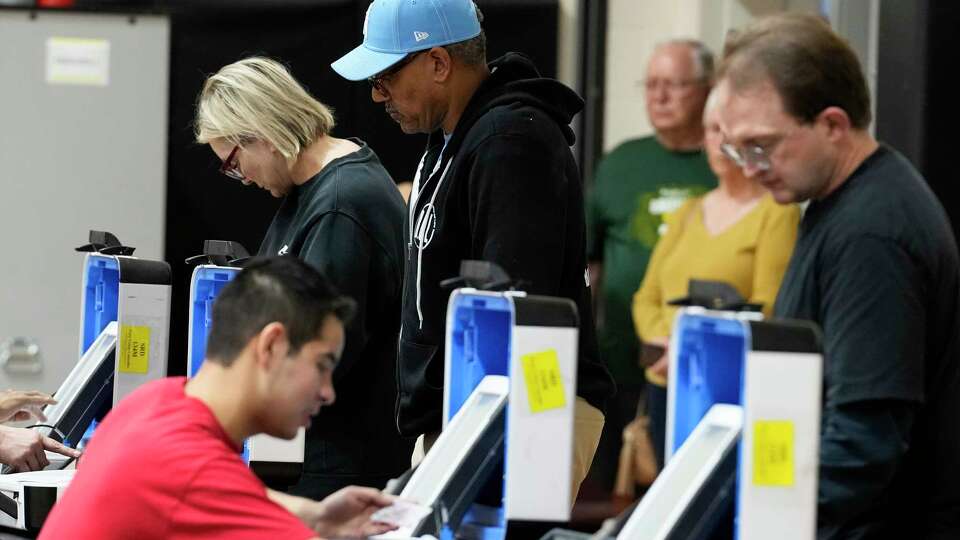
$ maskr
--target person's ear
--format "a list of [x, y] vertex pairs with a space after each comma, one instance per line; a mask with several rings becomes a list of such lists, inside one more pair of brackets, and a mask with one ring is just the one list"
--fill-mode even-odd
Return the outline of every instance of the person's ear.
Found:
[[444, 83], [448, 81], [452, 73], [452, 59], [448, 51], [442, 47], [434, 47], [426, 53], [428, 62], [430, 62], [430, 67], [433, 81], [439, 83]]
[[254, 337], [255, 354], [257, 366], [268, 371], [272, 370], [276, 363], [286, 358], [289, 348], [288, 334], [283, 324], [278, 322], [271, 322], [262, 328], [260, 332]]
[[852, 128], [852, 124], [846, 111], [839, 107], [835, 106], [830, 106], [821, 111], [817, 117], [816, 122], [822, 123], [826, 130], [828, 140], [833, 143], [837, 142], [848, 135]]

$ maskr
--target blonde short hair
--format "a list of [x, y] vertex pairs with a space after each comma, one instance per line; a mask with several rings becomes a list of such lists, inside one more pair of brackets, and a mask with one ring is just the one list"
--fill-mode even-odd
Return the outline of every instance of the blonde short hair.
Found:
[[198, 143], [207, 143], [216, 138], [223, 138], [236, 145], [256, 139], [271, 143], [287, 160], [296, 159], [304, 149], [322, 136], [330, 133], [335, 123], [331, 109], [311, 96], [293, 77], [285, 66], [274, 60], [262, 57], [250, 57], [225, 66], [207, 79], [199, 96], [195, 122], [195, 135]]

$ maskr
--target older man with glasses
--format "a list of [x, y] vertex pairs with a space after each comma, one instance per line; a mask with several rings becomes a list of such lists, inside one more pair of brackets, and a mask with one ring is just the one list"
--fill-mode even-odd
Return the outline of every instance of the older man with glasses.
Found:
[[617, 382], [617, 395], [608, 412], [607, 421], [590, 479], [607, 491], [612, 490], [622, 444], [621, 435], [624, 428], [637, 414], [638, 404], [646, 387], [650, 433], [658, 462], [662, 466], [666, 403], [665, 378], [662, 373], [641, 367], [642, 356], [631, 313], [632, 298], [644, 276], [651, 254], [663, 231], [663, 217], [679, 208], [686, 200], [705, 193], [718, 185], [703, 150], [704, 139], [703, 112], [713, 75], [713, 54], [699, 41], [677, 39], [659, 44], [648, 61], [642, 82], [647, 116], [655, 133], [622, 143], [600, 161], [587, 205], [589, 270], [598, 314], [598, 333], [600, 352]]
[[775, 316], [816, 321], [822, 328], [825, 369], [820, 447], [818, 538], [960, 538], [960, 258], [947, 214], [923, 178], [899, 152], [875, 140], [868, 130], [871, 119], [869, 92], [855, 52], [819, 17], [794, 14], [761, 19], [727, 41], [718, 87], [726, 153], [769, 190], [779, 203], [810, 201], [800, 226], [798, 241], [775, 304]]

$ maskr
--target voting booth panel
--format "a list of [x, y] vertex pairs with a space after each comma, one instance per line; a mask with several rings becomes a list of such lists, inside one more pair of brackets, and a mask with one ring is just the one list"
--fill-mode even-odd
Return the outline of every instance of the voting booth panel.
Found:
[[[731, 536], [740, 540], [757, 540], [773, 538], [808, 539], [816, 535], [817, 478], [823, 362], [819, 329], [812, 322], [783, 320], [765, 321], [755, 312], [710, 311], [700, 307], [687, 307], [677, 312], [669, 353], [669, 366], [666, 465], [638, 505], [608, 523], [594, 535], [582, 538], [640, 540], [689, 540]], [[543, 537], [547, 540], [581, 538], [577, 532], [556, 530]]]
[[509, 399], [506, 407], [501, 506], [495, 520], [485, 517], [483, 527], [505, 534], [509, 524], [529, 521], [564, 522], [569, 519], [572, 497], [570, 479], [573, 455], [573, 427], [576, 393], [578, 318], [575, 305], [566, 299], [528, 295], [517, 291], [495, 292], [462, 287], [452, 293], [448, 304], [445, 360], [444, 419], [447, 424], [484, 376], [493, 375], [506, 376], [509, 381]]
[[[189, 310], [187, 374], [191, 377], [195, 375], [204, 361], [207, 340], [211, 327], [215, 299], [222, 289], [240, 272], [241, 268], [236, 266], [198, 265], [193, 272], [190, 285]], [[299, 467], [304, 457], [304, 442], [305, 430], [301, 428], [294, 439], [288, 441], [263, 434], [256, 435], [246, 440], [243, 446], [243, 457], [259, 475], [258, 466], [273, 470], [279, 469], [277, 473], [291, 478], [299, 475]], [[286, 470], [290, 467], [298, 468], [296, 471]]]
[[690, 307], [678, 311], [669, 356], [671, 377], [668, 388], [667, 455], [673, 457], [711, 407], [720, 403], [742, 406], [742, 428], [736, 468], [736, 536], [742, 540], [769, 538], [812, 538], [816, 529], [816, 495], [820, 421], [822, 374], [821, 340], [819, 330], [813, 323], [781, 320], [764, 321], [755, 313], [710, 311], [700, 307]]
[[[134, 248], [122, 245], [114, 235], [103, 231], [90, 231], [89, 243], [76, 249], [85, 253], [82, 269], [79, 347], [78, 360], [54, 394], [57, 403], [44, 407], [45, 424], [34, 426], [40, 434], [74, 447], [84, 444], [95, 428], [96, 423], [117, 403], [140, 385], [166, 376], [170, 305], [170, 267], [166, 262], [141, 259], [132, 256]], [[10, 474], [6, 465], [0, 478], [0, 526], [34, 531], [40, 528], [53, 505], [72, 479], [72, 470], [61, 470], [72, 464], [73, 460], [48, 451], [48, 470]]]

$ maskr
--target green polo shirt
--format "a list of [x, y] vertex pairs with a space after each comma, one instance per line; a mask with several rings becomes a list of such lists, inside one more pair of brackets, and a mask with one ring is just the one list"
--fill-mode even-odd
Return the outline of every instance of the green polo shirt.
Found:
[[662, 146], [654, 136], [624, 142], [602, 160], [596, 172], [594, 185], [587, 202], [588, 256], [591, 262], [603, 262], [602, 305], [599, 321], [599, 350], [619, 386], [635, 386], [643, 383], [643, 370], [637, 365], [638, 343], [631, 315], [632, 299], [642, 280], [651, 253], [660, 235], [663, 215], [677, 209], [687, 198], [703, 194], [717, 185], [703, 151], [671, 151]]

